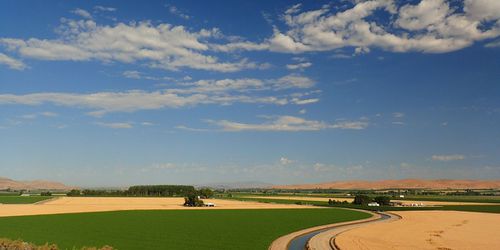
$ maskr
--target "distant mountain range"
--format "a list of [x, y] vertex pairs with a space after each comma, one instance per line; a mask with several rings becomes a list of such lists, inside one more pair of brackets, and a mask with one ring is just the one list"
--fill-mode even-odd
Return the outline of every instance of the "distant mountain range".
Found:
[[15, 190], [69, 190], [73, 188], [65, 185], [65, 184], [57, 182], [41, 180], [25, 181], [19, 181], [13, 180], [8, 178], [0, 177], [0, 190], [4, 190], [8, 189]]
[[250, 182], [233, 182], [215, 183], [211, 183], [199, 185], [195, 185], [195, 187], [200, 188], [206, 187], [216, 189], [240, 189], [261, 188], [271, 188], [273, 184], [261, 182], [254, 182], [248, 181]]
[[359, 180], [353, 181], [343, 181], [313, 184], [281, 185], [273, 186], [273, 188], [280, 189], [393, 189], [391, 188], [398, 189], [500, 189], [500, 180], [462, 180], [440, 179], [435, 180], [413, 179], [404, 179], [400, 180], [390, 180], [368, 181]]

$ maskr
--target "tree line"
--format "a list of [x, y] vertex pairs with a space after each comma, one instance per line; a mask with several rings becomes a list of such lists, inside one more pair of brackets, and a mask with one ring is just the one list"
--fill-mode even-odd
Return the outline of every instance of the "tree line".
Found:
[[185, 197], [189, 195], [194, 195], [199, 196], [202, 198], [208, 198], [214, 195], [213, 191], [207, 188], [196, 190], [193, 186], [183, 185], [141, 185], [139, 186], [132, 186], [125, 190], [99, 190], [87, 189], [81, 190], [73, 189], [65, 195], [70, 196], [127, 196], [150, 197]]

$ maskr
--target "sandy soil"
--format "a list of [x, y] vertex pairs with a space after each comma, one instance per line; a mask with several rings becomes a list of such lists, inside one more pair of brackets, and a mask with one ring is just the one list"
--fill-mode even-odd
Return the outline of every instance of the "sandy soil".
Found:
[[500, 214], [496, 214], [450, 211], [404, 211], [406, 212], [395, 212], [404, 218], [403, 219], [388, 223], [383, 223], [368, 225], [364, 227], [357, 228], [339, 235], [336, 239], [336, 244], [342, 249], [365, 250], [365, 249], [376, 250], [399, 249], [403, 250], [410, 249], [454, 250], [463, 249], [500, 249]]
[[[260, 198], [271, 199], [288, 200], [292, 200], [315, 201], [326, 201], [326, 202], [330, 199], [342, 202], [343, 201], [352, 202], [354, 198], [329, 198], [317, 197], [285, 196], [247, 196], [250, 198]], [[437, 201], [423, 201], [403, 200], [390, 200], [395, 201], [401, 202], [404, 204], [410, 204], [415, 203], [420, 204], [422, 203], [427, 206], [433, 206], [454, 205], [495, 205], [499, 204], [491, 203], [481, 203], [463, 202], [459, 202]]]
[[0, 217], [27, 215], [52, 214], [88, 212], [108, 211], [129, 210], [155, 210], [194, 209], [266, 209], [289, 208], [317, 208], [319, 207], [292, 205], [294, 204], [272, 204], [253, 202], [246, 202], [231, 200], [205, 199], [205, 203], [211, 202], [216, 204], [216, 207], [206, 207], [194, 208], [181, 206], [184, 202], [184, 198], [155, 198], [123, 197], [62, 197], [36, 204], [6, 204], [0, 205]]

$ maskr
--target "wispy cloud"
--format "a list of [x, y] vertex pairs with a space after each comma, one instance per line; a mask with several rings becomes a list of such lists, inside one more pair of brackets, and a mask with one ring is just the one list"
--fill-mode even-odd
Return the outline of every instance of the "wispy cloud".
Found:
[[117, 129], [129, 129], [133, 128], [133, 125], [131, 123], [125, 122], [106, 123], [104, 122], [96, 122], [93, 124], [100, 126], [108, 128]]
[[285, 157], [281, 157], [279, 161], [281, 165], [288, 165], [294, 163], [294, 161], [289, 159]]
[[100, 6], [102, 5], [96, 5], [98, 6], [94, 6], [94, 10], [101, 11], [113, 12], [116, 11], [116, 8], [112, 7]]
[[171, 14], [172, 14], [186, 20], [189, 20], [191, 17], [178, 9], [177, 7], [173, 5], [167, 4], [166, 6]]
[[312, 63], [308, 62], [300, 62], [302, 63], [292, 64], [288, 64], [286, 65], [287, 69], [294, 70], [302, 70], [311, 66], [312, 66]]
[[245, 123], [226, 120], [208, 120], [208, 122], [219, 127], [224, 131], [236, 132], [241, 131], [283, 131], [287, 132], [310, 131], [316, 131], [328, 129], [340, 129], [359, 130], [366, 129], [369, 124], [367, 121], [341, 121], [333, 123], [328, 123], [321, 121], [311, 120], [307, 120], [303, 118], [292, 116], [279, 116], [275, 117], [265, 117], [268, 121], [261, 123]]
[[188, 131], [197, 132], [204, 132], [211, 131], [210, 129], [198, 128], [193, 128], [183, 125], [179, 125], [175, 127], [176, 129]]
[[8, 66], [9, 68], [17, 70], [23, 70], [27, 68], [27, 66], [21, 61], [8, 56], [6, 54], [0, 53], [0, 64], [3, 64]]
[[392, 114], [393, 118], [401, 118], [405, 117], [405, 113], [399, 112], [395, 112], [393, 113]]
[[[0, 94], [0, 104], [19, 105], [27, 105], [34, 106], [49, 103], [57, 105], [90, 109], [89, 115], [100, 116], [112, 112], [132, 112], [140, 110], [153, 110], [165, 108], [178, 108], [188, 106], [205, 105], [209, 104], [228, 105], [236, 103], [284, 105], [290, 104], [303, 105], [317, 102], [320, 99], [310, 96], [318, 93], [314, 91], [306, 92], [298, 92], [290, 94], [276, 94], [282, 90], [299, 90], [313, 87], [315, 82], [306, 77], [294, 74], [275, 79], [265, 80], [243, 78], [239, 79], [207, 80], [203, 80], [178, 84], [176, 88], [172, 88], [150, 92], [141, 90], [133, 90], [121, 92], [99, 92], [87, 94], [77, 93], [61, 93], [45, 92], [20, 95], [8, 94]], [[129, 72], [128, 76], [135, 76], [135, 72]]]
[[453, 161], [464, 160], [466, 157], [464, 155], [460, 154], [453, 154], [451, 155], [432, 155], [432, 160], [437, 161]]
[[27, 114], [20, 116], [21, 118], [26, 119], [35, 119], [41, 116], [46, 117], [57, 117], [58, 115], [57, 113], [51, 112], [45, 111], [47, 112], [41, 112], [37, 113]]

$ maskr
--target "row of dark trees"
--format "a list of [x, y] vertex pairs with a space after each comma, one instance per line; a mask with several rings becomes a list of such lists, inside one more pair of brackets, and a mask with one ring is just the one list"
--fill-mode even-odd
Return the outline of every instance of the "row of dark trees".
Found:
[[199, 196], [202, 198], [208, 198], [214, 195], [213, 191], [207, 188], [203, 189], [197, 190], [192, 186], [182, 185], [142, 185], [140, 186], [132, 186], [125, 190], [94, 190], [90, 189], [80, 190], [74, 189], [67, 193], [67, 196], [130, 196], [153, 197], [185, 197], [191, 195]]
[[133, 196], [162, 196], [166, 197], [179, 196], [184, 196], [188, 194], [193, 193], [197, 190], [192, 186], [180, 185], [146, 185], [142, 186], [131, 186], [127, 191], [128, 195]]
[[358, 205], [366, 205], [371, 202], [376, 202], [380, 205], [382, 206], [386, 206], [390, 205], [390, 197], [386, 196], [378, 196], [373, 198], [369, 196], [365, 195], [356, 195], [354, 199], [353, 204]]

